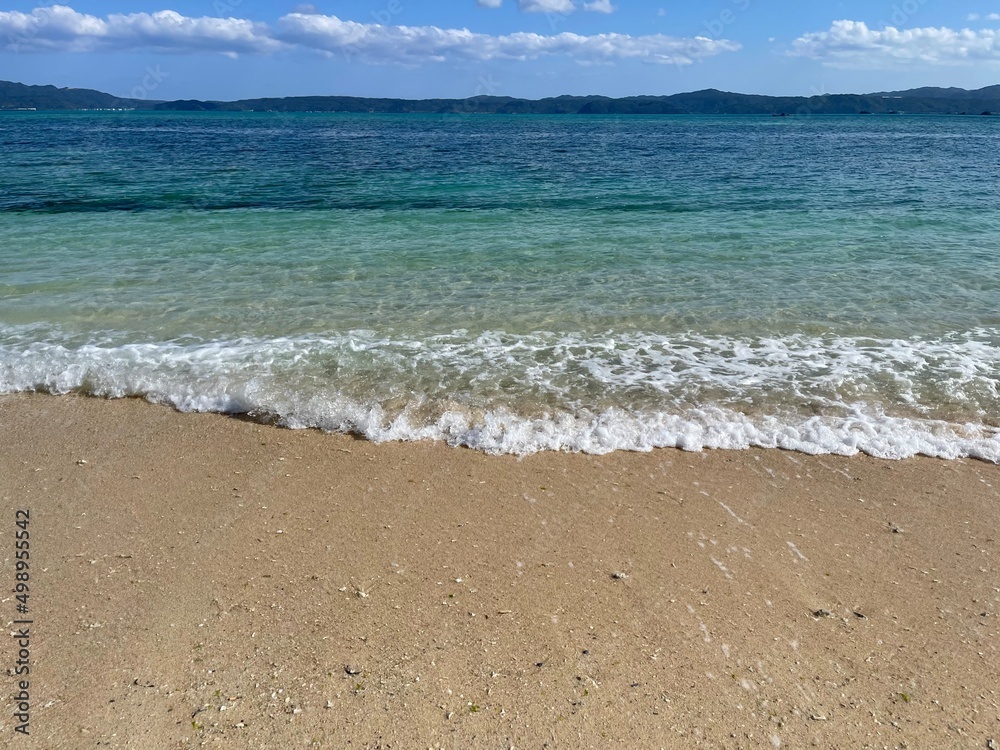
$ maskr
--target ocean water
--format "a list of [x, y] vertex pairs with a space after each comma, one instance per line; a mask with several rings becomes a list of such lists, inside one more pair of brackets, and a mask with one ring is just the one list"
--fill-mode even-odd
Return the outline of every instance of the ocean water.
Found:
[[0, 394], [27, 391], [142, 397], [184, 410], [241, 413], [286, 425], [360, 434], [376, 441], [432, 438], [493, 453], [767, 447], [814, 453], [1000, 458], [1000, 119], [981, 117], [645, 117], [37, 112], [0, 113]]

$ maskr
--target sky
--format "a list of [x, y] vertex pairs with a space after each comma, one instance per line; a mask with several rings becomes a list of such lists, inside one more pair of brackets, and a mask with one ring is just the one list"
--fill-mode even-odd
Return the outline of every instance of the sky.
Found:
[[671, 94], [708, 88], [771, 95], [862, 93], [928, 86], [975, 88], [1000, 83], [1000, 0], [541, 0], [264, 0], [66, 0], [67, 5], [0, 0], [0, 80], [95, 89], [126, 97], [166, 100], [184, 98], [228, 100], [266, 96], [335, 95], [411, 98], [461, 98], [483, 94], [535, 98], [565, 94], [618, 96]]

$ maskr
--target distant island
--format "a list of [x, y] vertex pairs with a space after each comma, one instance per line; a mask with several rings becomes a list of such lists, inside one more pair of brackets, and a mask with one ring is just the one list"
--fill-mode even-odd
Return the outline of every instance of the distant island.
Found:
[[463, 99], [428, 99], [418, 100], [337, 96], [316, 96], [248, 99], [229, 102], [193, 100], [159, 101], [121, 98], [95, 90], [28, 85], [0, 80], [0, 110], [118, 110], [288, 112], [526, 114], [634, 115], [645, 114], [759, 115], [790, 116], [815, 114], [858, 115], [893, 114], [948, 114], [987, 115], [1000, 112], [1000, 84], [975, 90], [927, 87], [902, 91], [862, 94], [833, 94], [808, 97], [779, 97], [731, 93], [712, 89], [666, 96], [638, 96], [619, 98], [600, 96], [560, 96], [535, 100], [495, 96], [479, 96]]

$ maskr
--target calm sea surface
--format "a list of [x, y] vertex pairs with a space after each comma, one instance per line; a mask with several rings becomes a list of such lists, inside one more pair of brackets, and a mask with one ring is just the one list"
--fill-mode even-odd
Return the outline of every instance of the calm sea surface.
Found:
[[138, 395], [185, 410], [247, 413], [293, 426], [360, 433], [374, 440], [434, 438], [491, 452], [766, 446], [818, 453], [1000, 457], [1000, 117], [607, 117], [0, 112], [0, 393], [34, 390], [107, 396]]

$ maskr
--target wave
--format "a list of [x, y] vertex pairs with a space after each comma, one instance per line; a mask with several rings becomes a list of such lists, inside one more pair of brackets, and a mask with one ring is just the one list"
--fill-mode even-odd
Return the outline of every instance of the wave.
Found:
[[83, 339], [48, 326], [0, 327], [0, 393], [38, 391], [112, 397], [141, 397], [185, 411], [243, 414], [289, 427], [355, 433], [374, 441], [433, 439], [490, 453], [526, 454], [550, 450], [602, 453], [618, 450], [779, 448], [814, 454], [868, 454], [889, 459], [920, 454], [945, 458], [973, 457], [1000, 463], [1000, 386], [994, 374], [1000, 369], [1000, 336], [995, 330], [980, 330], [933, 339], [891, 340], [828, 336], [713, 337], [696, 334], [578, 334], [457, 331], [420, 337], [361, 331], [325, 336], [136, 342], [120, 331]]

